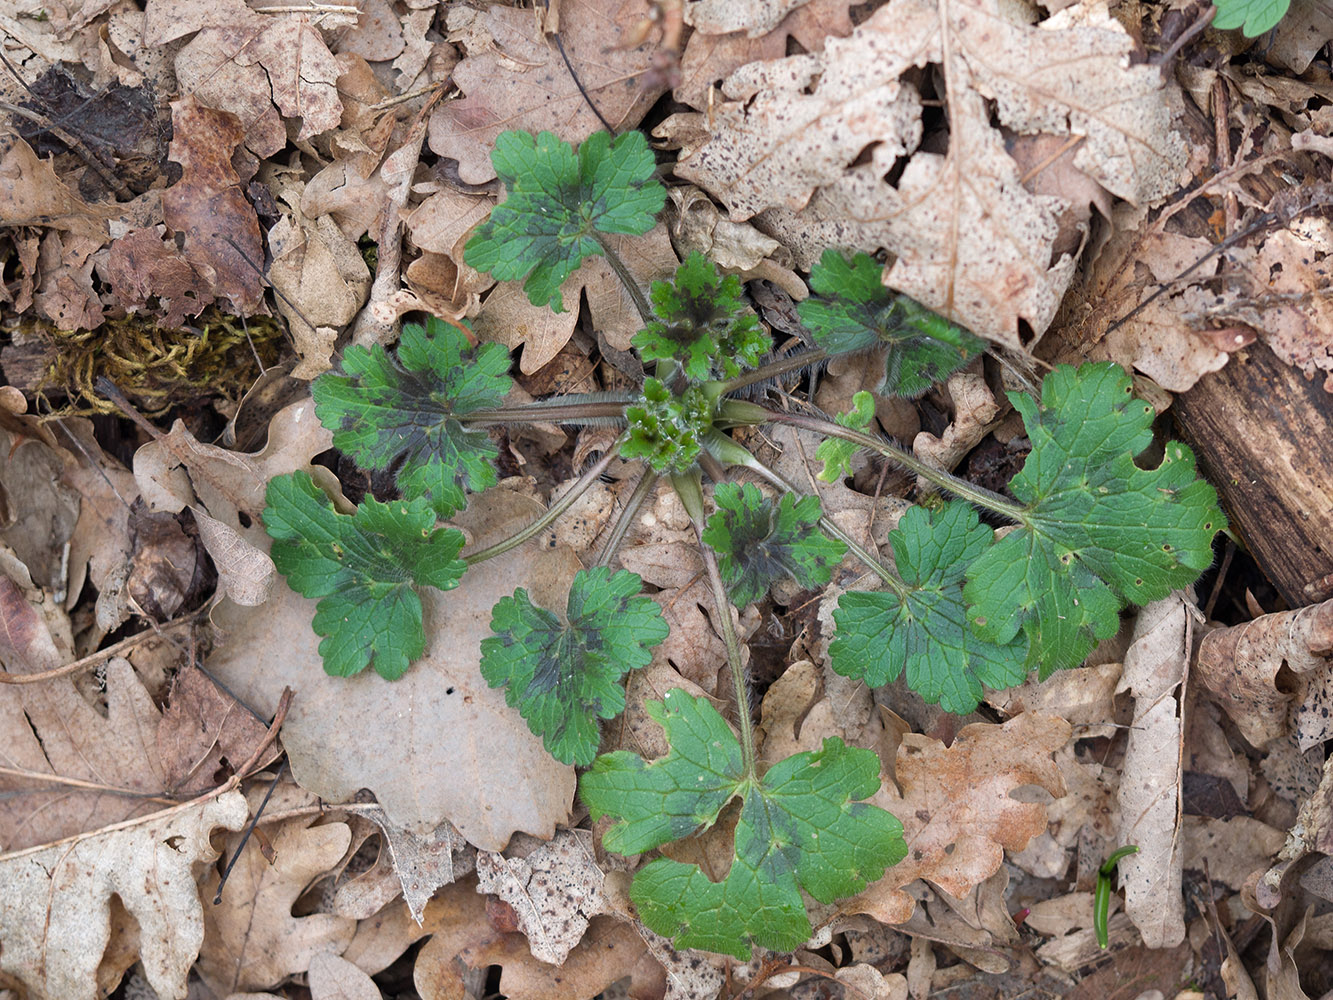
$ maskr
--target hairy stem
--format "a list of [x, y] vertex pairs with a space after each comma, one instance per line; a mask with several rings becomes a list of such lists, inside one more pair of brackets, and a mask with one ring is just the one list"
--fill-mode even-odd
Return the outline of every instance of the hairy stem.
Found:
[[771, 411], [770, 421], [813, 431], [827, 437], [841, 438], [881, 454], [949, 493], [975, 505], [994, 512], [1018, 523], [1023, 523], [1025, 512], [1024, 508], [991, 491], [925, 463], [909, 452], [873, 436], [843, 426], [834, 422], [801, 414]]
[[624, 539], [632, 522], [645, 501], [651, 494], [658, 478], [656, 473], [645, 466], [642, 476], [617, 519], [598, 556], [596, 566], [607, 566], [618, 550]]
[[795, 371], [817, 363], [828, 357], [828, 353], [822, 349], [817, 348], [800, 352], [787, 357], [778, 359], [724, 383], [724, 392], [729, 392]]
[[726, 649], [736, 702], [745, 776], [751, 780], [758, 780], [757, 755], [747, 686], [739, 641], [732, 618], [733, 607], [728, 597], [721, 577], [716, 554], [702, 539], [706, 523], [700, 518], [694, 521], [700, 549], [718, 613], [718, 624]]
[[622, 259], [612, 246], [609, 239], [603, 234], [595, 230], [591, 234], [598, 242], [608, 263], [620, 279], [634, 303], [644, 323], [652, 322], [655, 317], [652, 309], [640, 286]]
[[627, 395], [622, 398], [604, 398], [607, 394], [596, 394], [598, 398], [574, 396], [483, 410], [457, 415], [455, 419], [464, 424], [486, 424], [490, 425], [523, 424], [545, 421], [557, 423], [583, 423], [610, 419], [624, 421], [626, 408], [635, 398]]
[[563, 497], [534, 522], [513, 535], [482, 550], [463, 557], [465, 562], [471, 566], [509, 551], [544, 531], [574, 504], [590, 487], [618, 455], [625, 436], [623, 434], [575, 483]]

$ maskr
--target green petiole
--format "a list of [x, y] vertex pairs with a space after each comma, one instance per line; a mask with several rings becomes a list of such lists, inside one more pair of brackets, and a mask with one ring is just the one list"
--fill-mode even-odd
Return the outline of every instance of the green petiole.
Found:
[[1139, 852], [1138, 845], [1128, 845], [1118, 849], [1109, 856], [1099, 869], [1094, 898], [1094, 907], [1093, 924], [1099, 946], [1105, 950], [1109, 944], [1109, 931], [1108, 927], [1110, 898], [1112, 890], [1112, 880], [1119, 861], [1123, 858]]

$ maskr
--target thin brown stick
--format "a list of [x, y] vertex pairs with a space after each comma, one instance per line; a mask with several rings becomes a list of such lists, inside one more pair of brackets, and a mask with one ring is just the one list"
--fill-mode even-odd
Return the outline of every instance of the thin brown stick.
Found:
[[52, 669], [32, 674], [15, 674], [0, 672], [0, 684], [23, 685], [39, 683], [78, 672], [88, 667], [96, 665], [166, 631], [172, 630], [195, 623], [199, 613], [193, 613], [188, 616], [167, 622], [153, 629], [139, 633], [80, 659]]

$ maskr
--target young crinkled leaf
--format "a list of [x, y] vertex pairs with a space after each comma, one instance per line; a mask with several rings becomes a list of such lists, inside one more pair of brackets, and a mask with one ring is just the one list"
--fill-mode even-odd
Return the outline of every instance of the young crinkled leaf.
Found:
[[1041, 404], [1021, 393], [1008, 394], [1024, 423], [1033, 448], [1009, 489], [1023, 506], [1013, 514], [1021, 523], [970, 564], [964, 593], [970, 621], [978, 636], [1003, 645], [1022, 630], [1029, 640], [1028, 665], [1039, 665], [1043, 679], [1053, 670], [1080, 664], [1096, 642], [1117, 632], [1119, 609], [1127, 603], [1145, 605], [1193, 582], [1212, 561], [1211, 540], [1226, 524], [1213, 487], [1196, 477], [1193, 453], [1182, 443], [1170, 441], [1158, 468], [1139, 468], [1133, 459], [1152, 442], [1153, 406], [1134, 397], [1130, 378], [1114, 363], [1091, 363], [1076, 369], [1062, 365], [1043, 380]]
[[371, 663], [385, 679], [398, 679], [425, 649], [421, 601], [413, 586], [430, 585], [446, 591], [457, 586], [467, 565], [457, 557], [465, 540], [457, 529], [436, 527], [436, 514], [424, 500], [380, 502], [367, 498], [352, 516], [337, 513], [331, 501], [306, 472], [298, 472], [274, 478], [268, 483], [263, 521], [273, 541], [271, 557], [294, 591], [319, 601], [313, 621], [314, 632], [325, 637], [319, 647], [327, 674], [351, 677]]
[[771, 338], [761, 329], [757, 317], [743, 301], [741, 281], [736, 275], [719, 276], [715, 264], [696, 250], [677, 271], [674, 282], [655, 282], [650, 293], [657, 319], [633, 337], [632, 344], [643, 360], [676, 359], [687, 378], [698, 381], [716, 378], [732, 378], [755, 366], [771, 346]]
[[792, 493], [784, 494], [776, 505], [752, 484], [719, 483], [713, 495], [718, 508], [710, 517], [701, 539], [718, 553], [720, 573], [731, 598], [740, 609], [762, 598], [772, 583], [789, 576], [806, 589], [828, 584], [833, 570], [847, 552], [844, 543], [827, 537], [817, 528], [821, 507], [815, 495], [797, 499]]
[[836, 250], [826, 250], [811, 272], [810, 284], [816, 295], [798, 304], [797, 311], [802, 323], [810, 329], [817, 345], [832, 355], [888, 346], [884, 376], [878, 388], [888, 394], [916, 398], [968, 362], [985, 348], [985, 342], [907, 297], [892, 292], [881, 283], [882, 266], [867, 254], [859, 253], [849, 262]]
[[629, 435], [621, 448], [621, 455], [626, 459], [643, 459], [657, 472], [683, 472], [691, 467], [702, 449], [704, 436], [712, 425], [713, 408], [700, 386], [688, 386], [678, 395], [657, 379], [650, 377], [645, 380], [640, 401], [626, 408]]
[[665, 189], [655, 178], [655, 159], [642, 133], [628, 131], [613, 140], [607, 132], [594, 133], [577, 150], [548, 131], [535, 136], [523, 131], [507, 131], [498, 136], [491, 161], [508, 194], [506, 200], [497, 206], [465, 247], [465, 263], [502, 281], [526, 279], [524, 287], [533, 306], [551, 305], [556, 313], [564, 309], [559, 287], [587, 257], [603, 252], [597, 233], [640, 235], [651, 230], [665, 199]]
[[349, 346], [344, 353], [340, 371], [322, 374], [313, 382], [312, 391], [318, 417], [333, 433], [334, 444], [367, 470], [385, 471], [400, 457], [404, 457], [396, 481], [405, 498], [425, 497], [440, 518], [447, 518], [466, 505], [466, 492], [478, 492], [498, 482], [492, 462], [499, 452], [484, 430], [466, 428], [457, 417], [499, 405], [510, 388], [508, 351], [498, 343], [470, 346], [463, 332], [431, 316], [425, 328], [414, 324], [404, 326], [395, 359], [381, 347]]
[[669, 630], [655, 601], [639, 594], [642, 579], [635, 573], [598, 568], [578, 571], [571, 588], [564, 622], [551, 612], [534, 605], [523, 588], [495, 604], [492, 622], [493, 636], [482, 641], [481, 673], [491, 687], [505, 687], [506, 703], [518, 708], [534, 734], [541, 736], [548, 751], [563, 763], [591, 764], [599, 744], [598, 718], [609, 719], [624, 710], [625, 700], [621, 679], [629, 670], [644, 666], [652, 659], [649, 649], [666, 639]]
[[[829, 438], [819, 444], [815, 457], [823, 463], [823, 467], [817, 478], [824, 482], [832, 483], [852, 474], [850, 461], [860, 446], [853, 442], [835, 438]], [[870, 425], [875, 413], [874, 398], [870, 392], [859, 391], [853, 395], [853, 410], [835, 416], [835, 420], [840, 425], [855, 430], [865, 432]]]
[[665, 730], [671, 751], [652, 763], [626, 751], [600, 756], [580, 783], [581, 794], [594, 819], [616, 817], [604, 838], [606, 848], [624, 854], [642, 853], [715, 822], [722, 808], [735, 796], [743, 800], [734, 838], [734, 859], [724, 880], [715, 882], [696, 866], [663, 858], [652, 861], [635, 875], [630, 894], [645, 925], [673, 939], [677, 948], [694, 947], [748, 959], [753, 944], [778, 951], [792, 951], [808, 939], [812, 931], [800, 890], [825, 904], [856, 893], [907, 854], [900, 822], [886, 811], [861, 801], [880, 788], [880, 761], [872, 751], [846, 746], [839, 738], [826, 738], [820, 751], [799, 753], [778, 762], [759, 779], [745, 773], [739, 741], [709, 701], [673, 688], [662, 702], [647, 702], [648, 712]]
[[1022, 683], [1027, 673], [1025, 636], [1014, 636], [1001, 645], [978, 637], [969, 627], [962, 592], [964, 574], [969, 564], [992, 545], [993, 533], [968, 504], [954, 500], [934, 514], [919, 506], [909, 509], [889, 536], [897, 568], [906, 586], [903, 595], [892, 590], [843, 593], [834, 612], [836, 635], [828, 649], [833, 670], [877, 688], [894, 681], [905, 668], [908, 686], [928, 701], [960, 715], [974, 710], [983, 695], [982, 684], [998, 690]]

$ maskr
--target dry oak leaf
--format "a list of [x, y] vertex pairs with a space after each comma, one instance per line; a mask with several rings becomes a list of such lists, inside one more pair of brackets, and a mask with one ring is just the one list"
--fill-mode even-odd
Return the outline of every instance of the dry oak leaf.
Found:
[[266, 600], [276, 575], [265, 544], [260, 549], [247, 536], [264, 509], [266, 484], [270, 478], [305, 466], [313, 456], [332, 447], [331, 433], [319, 423], [312, 403], [308, 399], [288, 406], [271, 418], [266, 446], [255, 454], [234, 452], [196, 440], [180, 420], [174, 423], [170, 432], [136, 450], [133, 462], [136, 482], [144, 500], [155, 510], [176, 513], [189, 506], [202, 540], [217, 568], [221, 592], [240, 605], [255, 606]]
[[[1302, 753], [1328, 739], [1333, 703], [1329, 699], [1329, 681], [1333, 671], [1333, 599], [1318, 605], [1263, 616], [1255, 620], [1209, 633], [1200, 644], [1195, 673], [1251, 745], [1259, 749], [1294, 730]], [[1280, 670], [1286, 677], [1280, 690], [1277, 684]]]
[[951, 747], [921, 734], [906, 733], [896, 756], [896, 773], [900, 796], [887, 787], [874, 801], [901, 819], [908, 856], [878, 881], [843, 906], [847, 912], [865, 912], [886, 923], [901, 923], [910, 917], [916, 903], [901, 887], [921, 877], [959, 899], [1000, 869], [1005, 850], [1019, 851], [1047, 828], [1047, 810], [1041, 803], [1019, 801], [1010, 795], [1018, 786], [1037, 785], [1058, 798], [1066, 793], [1059, 767], [1050, 756], [1069, 740], [1072, 729], [1059, 717], [1024, 713], [1001, 725], [975, 723], [961, 729]]
[[456, 6], [447, 14], [451, 40], [465, 40], [469, 54], [453, 69], [452, 80], [466, 96], [440, 106], [430, 118], [429, 147], [437, 154], [457, 161], [461, 180], [477, 185], [496, 177], [489, 158], [497, 136], [505, 130], [551, 131], [575, 145], [604, 126], [589, 104], [594, 103], [603, 118], [619, 131], [633, 126], [666, 89], [665, 76], [651, 72], [654, 49], [649, 43], [626, 49], [621, 41], [636, 24], [650, 15], [647, 0], [628, 0], [612, 13], [610, 6], [585, 0], [567, 0], [562, 6], [561, 43], [587, 94], [585, 98], [555, 44], [544, 36], [532, 11], [496, 5], [477, 11]]
[[802, 6], [809, 0], [696, 0], [685, 7], [685, 20], [699, 32], [715, 35], [734, 32], [744, 32], [751, 38], [758, 37], [774, 29], [794, 9]]
[[[197, 967], [204, 982], [218, 995], [273, 988], [290, 975], [307, 971], [314, 956], [324, 951], [340, 954], [354, 937], [356, 920], [323, 912], [294, 918], [291, 907], [315, 880], [337, 865], [350, 843], [351, 831], [345, 822], [306, 827], [306, 821], [292, 820], [268, 834], [275, 860], [270, 864], [256, 839], [249, 839], [221, 891], [221, 903], [205, 910], [205, 935]], [[212, 900], [219, 888], [219, 872], [212, 870], [201, 885], [205, 894]], [[229, 852], [239, 847], [239, 838], [229, 838]]]
[[[339, 127], [343, 110], [336, 85], [340, 71], [319, 30], [304, 15], [260, 16], [242, 6], [228, 16], [197, 16], [187, 22], [203, 29], [176, 54], [175, 67], [182, 93], [193, 95], [202, 104], [236, 114], [242, 124], [246, 146], [260, 159], [271, 156], [287, 144], [287, 131], [282, 118], [299, 119], [298, 142]], [[178, 36], [187, 32], [163, 28], [158, 34]], [[160, 18], [149, 17], [149, 24], [156, 24]]]
[[810, 0], [789, 13], [767, 33], [754, 38], [742, 30], [719, 35], [698, 29], [690, 36], [681, 59], [680, 73], [681, 83], [673, 90], [676, 100], [700, 109], [705, 108], [710, 88], [741, 66], [754, 62], [785, 57], [788, 53], [788, 40], [794, 40], [805, 52], [816, 53], [822, 51], [828, 37], [844, 37], [852, 31], [848, 0]]
[[[486, 850], [502, 850], [516, 830], [550, 838], [557, 823], [567, 823], [575, 789], [574, 768], [553, 760], [500, 690], [489, 688], [479, 676], [480, 640], [489, 634], [494, 603], [525, 586], [539, 605], [557, 606], [579, 566], [568, 549], [540, 550], [535, 541], [487, 562], [485, 572], [471, 573], [449, 594], [426, 587], [422, 593], [427, 639], [426, 651], [402, 679], [389, 683], [370, 671], [347, 679], [326, 675], [311, 625], [316, 603], [279, 586], [264, 606], [249, 610], [224, 601], [212, 616], [225, 635], [208, 660], [208, 669], [243, 700], [262, 712], [273, 712], [284, 685], [301, 691], [284, 725], [283, 740], [296, 781], [331, 802], [349, 799], [362, 787], [371, 790], [393, 824], [424, 835], [448, 819], [469, 842]], [[503, 488], [473, 496], [454, 523], [471, 536], [476, 549], [501, 539], [538, 518], [544, 510], [538, 502]], [[267, 541], [257, 523], [245, 537], [262, 546]], [[503, 796], [478, 796], [479, 788], [505, 788]], [[281, 669], [273, 669], [273, 649], [282, 650]]]
[[561, 829], [549, 843], [523, 845], [529, 852], [523, 855], [512, 842], [506, 854], [478, 851], [476, 866], [479, 892], [494, 894], [511, 906], [516, 914], [518, 928], [527, 938], [532, 957], [559, 967], [583, 937], [591, 918], [611, 910], [602, 892], [603, 874], [595, 858], [589, 831]]
[[214, 301], [202, 277], [184, 253], [172, 242], [162, 239], [165, 225], [137, 230], [111, 243], [105, 274], [118, 305], [128, 313], [150, 308], [150, 298], [156, 297], [163, 316], [160, 322], [164, 328], [179, 329], [187, 317], [195, 317]]
[[[1115, 195], [1138, 203], [1162, 197], [1174, 189], [1185, 146], [1169, 129], [1170, 110], [1155, 67], [1126, 67], [1134, 41], [1104, 13], [1097, 22], [1068, 26], [1063, 14], [1036, 27], [1012, 21], [998, 0], [893, 0], [845, 39], [829, 39], [823, 55], [802, 55], [743, 67], [724, 82], [725, 102], [711, 109], [705, 131], [698, 121], [667, 121], [658, 132], [679, 134], [684, 148], [675, 173], [718, 196], [738, 222], [770, 209], [797, 240], [803, 226], [823, 227], [828, 242], [865, 249], [886, 248], [899, 257], [885, 281], [978, 332], [1018, 347], [1020, 318], [1040, 336], [1050, 322], [1073, 272], [1071, 256], [1051, 260], [1064, 200], [1029, 193], [991, 120], [983, 94], [994, 95], [1001, 122], [1014, 131], [1081, 138], [1074, 164]], [[944, 154], [924, 152], [920, 93], [903, 75], [929, 63], [943, 64], [950, 125], [949, 150]], [[882, 179], [897, 167], [902, 174], [895, 186]], [[870, 148], [872, 163], [852, 166]]]
[[1139, 852], [1119, 862], [1120, 881], [1125, 891], [1125, 909], [1149, 948], [1176, 947], [1184, 938], [1183, 859], [1179, 829], [1182, 775], [1181, 758], [1184, 728], [1178, 690], [1184, 680], [1191, 647], [1191, 613], [1195, 611], [1179, 592], [1141, 608], [1137, 616], [1118, 691], [1131, 691], [1135, 702], [1118, 792], [1119, 817], [1118, 844], [1137, 844]]
[[[38, 684], [0, 685], [0, 801], [0, 848], [15, 850], [72, 836], [149, 813], [155, 808], [147, 798], [167, 788], [155, 749], [160, 713], [129, 662], [116, 657], [106, 665], [106, 715], [83, 697], [69, 675]], [[0, 658], [9, 674], [33, 673], [58, 667], [73, 658], [68, 620], [48, 599], [34, 600], [8, 575], [0, 575]]]
[[1190, 315], [1200, 304], [1199, 288], [1190, 286], [1160, 296], [1161, 283], [1170, 283], [1209, 252], [1211, 244], [1205, 239], [1150, 229], [1143, 211], [1127, 204], [1112, 210], [1113, 234], [1090, 268], [1089, 277], [1070, 294], [1078, 300], [1065, 314], [1077, 319], [1050, 332], [1058, 341], [1056, 360], [1077, 363], [1107, 359], [1142, 372], [1171, 392], [1186, 392], [1205, 374], [1222, 368], [1237, 343], [1220, 343], [1205, 330], [1192, 329], [1201, 323]]
[[204, 918], [192, 868], [218, 857], [209, 839], [213, 829], [240, 830], [249, 812], [241, 792], [232, 791], [216, 797], [198, 800], [106, 829], [45, 846], [0, 856], [0, 969], [21, 980], [34, 1000], [89, 1000], [105, 995], [115, 984], [99, 984], [97, 970], [110, 941], [113, 895], [138, 924], [141, 960], [147, 980], [162, 1000], [185, 1000], [187, 979], [204, 937]]
[[185, 238], [184, 250], [205, 279], [207, 289], [214, 297], [229, 300], [231, 308], [244, 315], [251, 315], [263, 305], [264, 281], [254, 265], [265, 258], [255, 208], [246, 197], [231, 157], [244, 138], [237, 116], [200, 105], [192, 95], [172, 103], [173, 136], [169, 157], [182, 166], [182, 179], [162, 193], [164, 218], [169, 229]]
[[87, 204], [58, 178], [51, 161], [40, 159], [28, 144], [17, 135], [0, 135], [0, 217], [5, 227], [49, 227], [104, 241], [108, 230], [106, 218], [98, 210]]

